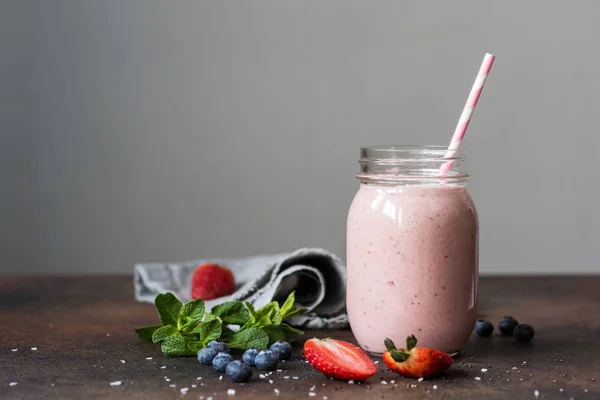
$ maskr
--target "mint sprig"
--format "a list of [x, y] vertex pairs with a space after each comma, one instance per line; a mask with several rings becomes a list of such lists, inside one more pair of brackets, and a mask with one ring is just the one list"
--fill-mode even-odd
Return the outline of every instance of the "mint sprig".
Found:
[[[229, 347], [244, 350], [251, 348], [265, 349], [272, 343], [285, 340], [287, 334], [303, 334], [303, 332], [283, 322], [306, 311], [306, 308], [295, 308], [295, 292], [291, 293], [281, 307], [278, 302], [273, 301], [256, 310], [251, 303], [238, 301], [225, 302], [212, 308], [210, 312], [206, 312], [204, 301], [199, 299], [182, 304], [171, 292], [157, 295], [155, 303], [162, 325], [135, 329], [139, 337], [156, 343], [160, 343], [163, 354], [170, 356], [193, 356], [211, 341], [217, 339], [227, 343]], [[232, 326], [239, 326], [237, 333]]]

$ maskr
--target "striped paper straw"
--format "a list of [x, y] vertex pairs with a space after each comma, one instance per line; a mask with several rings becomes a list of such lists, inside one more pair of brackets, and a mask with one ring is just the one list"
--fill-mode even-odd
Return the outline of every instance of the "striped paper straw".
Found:
[[[492, 54], [486, 53], [483, 61], [460, 118], [457, 125], [449, 146], [443, 158], [452, 158], [456, 156], [457, 151], [466, 132], [474, 111], [495, 58]], [[441, 166], [439, 172], [440, 175], [446, 174], [451, 170], [453, 162], [452, 161], [448, 161]]]

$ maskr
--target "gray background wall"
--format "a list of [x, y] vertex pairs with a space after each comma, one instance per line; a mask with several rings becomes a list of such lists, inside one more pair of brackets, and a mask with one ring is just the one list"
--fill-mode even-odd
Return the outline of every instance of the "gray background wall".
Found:
[[238, 256], [290, 250], [303, 246], [322, 246], [344, 256], [346, 211], [356, 189], [357, 156], [360, 145], [378, 143], [447, 144], [485, 51], [498, 57], [468, 133], [464, 148], [470, 153], [471, 191], [479, 209], [481, 225], [481, 270], [485, 273], [567, 273], [598, 272], [600, 230], [598, 160], [600, 149], [599, 114], [600, 4], [596, 1], [454, 1], [450, 2], [350, 1], [320, 1], [4, 0], [0, 8], [0, 272], [130, 272], [134, 262], [177, 260], [217, 256]]

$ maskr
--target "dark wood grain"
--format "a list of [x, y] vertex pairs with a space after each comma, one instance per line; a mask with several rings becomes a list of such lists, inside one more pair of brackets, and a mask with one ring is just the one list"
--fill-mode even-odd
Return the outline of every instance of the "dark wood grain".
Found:
[[[274, 372], [269, 379], [260, 379], [257, 371], [249, 384], [235, 384], [192, 358], [166, 358], [160, 352], [159, 347], [136, 337], [133, 328], [158, 323], [153, 306], [133, 301], [132, 278], [127, 276], [6, 276], [0, 276], [0, 395], [1, 399], [106, 398], [125, 399], [202, 398], [258, 398], [275, 397], [274, 388], [280, 389], [279, 398], [351, 399], [440, 397], [445, 398], [525, 399], [534, 398], [534, 390], [538, 390], [541, 398], [600, 398], [600, 277], [574, 277], [482, 278], [480, 289], [480, 314], [494, 322], [507, 313], [537, 328], [534, 342], [521, 346], [511, 339], [495, 335], [490, 339], [472, 337], [447, 377], [419, 382], [399, 377], [382, 366], [378, 374], [362, 384], [352, 384], [326, 379], [302, 360], [298, 344], [293, 361], [282, 364], [280, 372]], [[305, 337], [332, 336], [354, 341], [350, 331], [311, 331]], [[228, 396], [227, 389], [236, 389], [236, 397]], [[123, 385], [111, 387], [109, 382], [120, 380]], [[179, 390], [185, 387], [190, 389], [184, 396]], [[312, 386], [317, 396], [308, 397]], [[18, 382], [17, 386], [9, 386], [9, 382]]]

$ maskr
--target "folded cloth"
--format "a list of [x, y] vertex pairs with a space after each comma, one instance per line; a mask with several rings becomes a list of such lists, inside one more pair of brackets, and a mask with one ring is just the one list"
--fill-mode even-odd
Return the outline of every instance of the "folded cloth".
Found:
[[135, 297], [138, 301], [153, 303], [157, 294], [171, 292], [183, 302], [191, 300], [191, 280], [194, 270], [200, 265], [206, 263], [214, 263], [225, 266], [231, 269], [236, 279], [237, 289], [232, 295], [212, 300], [206, 301], [207, 309], [224, 302], [233, 300], [248, 301], [258, 308], [274, 300], [283, 302], [294, 289], [297, 306], [307, 308], [309, 312], [292, 318], [290, 324], [297, 327], [312, 329], [340, 329], [349, 327], [345, 304], [346, 291], [345, 287], [346, 271], [344, 264], [337, 256], [323, 249], [315, 248], [303, 248], [291, 253], [248, 257], [231, 259], [203, 259], [177, 263], [147, 263], [135, 265], [134, 272]]

